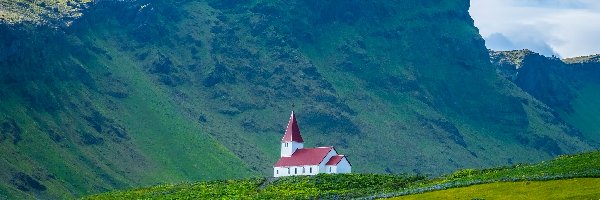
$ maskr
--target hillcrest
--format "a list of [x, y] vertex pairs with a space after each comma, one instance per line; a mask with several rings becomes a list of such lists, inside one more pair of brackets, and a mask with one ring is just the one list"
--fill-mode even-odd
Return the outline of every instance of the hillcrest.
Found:
[[351, 166], [345, 155], [339, 155], [333, 146], [326, 147], [304, 148], [304, 141], [301, 135], [299, 127], [296, 118], [295, 113], [292, 111], [285, 133], [281, 141], [281, 154], [280, 159], [274, 164], [274, 177], [304, 175], [315, 175], [321, 173], [326, 173], [330, 174], [337, 173], [351, 173]]

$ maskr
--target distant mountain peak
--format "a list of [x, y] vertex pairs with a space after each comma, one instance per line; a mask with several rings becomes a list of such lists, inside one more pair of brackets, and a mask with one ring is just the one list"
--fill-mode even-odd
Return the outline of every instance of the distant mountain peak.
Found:
[[563, 59], [563, 63], [564, 62], [568, 64], [583, 63], [599, 63], [600, 61], [600, 54], [596, 54], [594, 55], [582, 56], [570, 58]]
[[527, 56], [534, 55], [541, 56], [541, 55], [528, 49], [524, 49], [520, 50], [500, 51], [498, 51], [488, 50], [490, 51], [490, 55], [492, 59], [492, 62], [505, 63], [513, 65], [517, 69], [521, 68], [523, 63], [523, 62]]
[[82, 16], [84, 10], [90, 7], [95, 1], [93, 0], [62, 0], [58, 1], [48, 0], [24, 1], [25, 0], [9, 0], [0, 2], [0, 23], [13, 24], [25, 23], [42, 24], [49, 24], [57, 26], [68, 26], [73, 20]]

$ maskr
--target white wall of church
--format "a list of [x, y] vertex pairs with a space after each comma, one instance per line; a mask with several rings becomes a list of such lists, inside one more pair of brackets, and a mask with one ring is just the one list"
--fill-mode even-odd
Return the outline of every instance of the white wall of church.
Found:
[[323, 173], [327, 173], [329, 169], [326, 169], [326, 168], [325, 164], [330, 160], [332, 156], [338, 155], [336, 151], [332, 148], [331, 150], [319, 165], [320, 172]]
[[351, 173], [351, 166], [350, 164], [345, 157], [338, 163], [336, 170], [336, 173]]
[[288, 157], [292, 155], [297, 149], [302, 149], [303, 147], [303, 143], [299, 143], [294, 141], [290, 142], [285, 142], [281, 143], [281, 157]]
[[325, 168], [325, 173], [331, 174], [334, 173], [351, 173], [351, 166], [349, 162], [347, 161], [345, 157], [336, 165], [326, 165]]
[[325, 171], [325, 173], [329, 174], [336, 173], [337, 171], [337, 166], [330, 165], [326, 165], [325, 168], [326, 173]]
[[288, 176], [307, 175], [315, 175], [319, 173], [319, 166], [317, 165], [308, 165], [306, 166], [300, 166], [280, 167], [274, 167], [274, 177]]

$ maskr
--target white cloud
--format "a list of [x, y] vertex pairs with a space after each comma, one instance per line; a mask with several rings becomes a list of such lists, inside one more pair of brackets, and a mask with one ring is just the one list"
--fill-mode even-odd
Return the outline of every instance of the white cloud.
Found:
[[495, 40], [500, 35], [512, 44], [512, 48], [527, 48], [548, 55], [557, 54], [562, 57], [570, 57], [594, 54], [600, 53], [600, 25], [597, 25], [600, 20], [600, 1], [596, 0], [471, 0], [471, 13], [482, 36], [487, 39], [486, 44], [491, 49], [504, 50], [507, 46], [505, 41], [502, 45]]
[[558, 56], [559, 54], [543, 40], [536, 38], [515, 38], [509, 39], [504, 35], [500, 33], [494, 33], [489, 36], [484, 38], [486, 41], [486, 45], [491, 49], [504, 51], [508, 50], [523, 49], [530, 49], [543, 55], [553, 55]]
[[513, 2], [520, 6], [541, 7], [555, 8], [564, 9], [576, 9], [587, 8], [592, 1], [588, 0], [523, 0], [519, 1]]

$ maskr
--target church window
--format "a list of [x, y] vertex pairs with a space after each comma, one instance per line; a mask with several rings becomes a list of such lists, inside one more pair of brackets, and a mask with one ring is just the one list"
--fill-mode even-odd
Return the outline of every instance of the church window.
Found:
[[303, 166], [302, 173], [305, 173], [305, 168]]
[[279, 170], [276, 170], [276, 174], [279, 174], [278, 171]]
[[309, 173], [312, 173], [312, 167], [309, 167]]
[[288, 169], [288, 174], [290, 174], [290, 168], [286, 168]]
[[295, 168], [295, 174], [297, 174], [297, 168]]
[[331, 172], [332, 171], [332, 167], [329, 167], [329, 172]]

